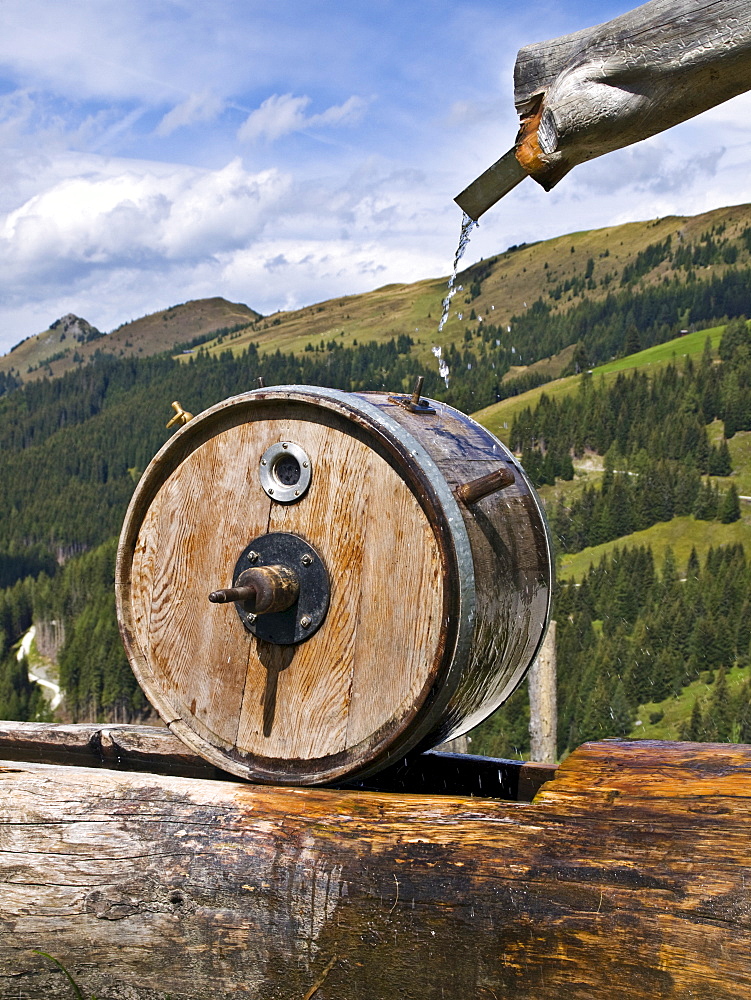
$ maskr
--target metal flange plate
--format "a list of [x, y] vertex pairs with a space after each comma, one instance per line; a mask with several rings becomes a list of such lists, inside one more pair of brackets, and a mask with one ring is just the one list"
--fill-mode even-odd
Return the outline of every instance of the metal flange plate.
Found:
[[233, 585], [237, 585], [240, 575], [249, 568], [272, 565], [283, 565], [288, 567], [298, 576], [300, 587], [298, 599], [286, 611], [255, 615], [246, 602], [235, 602], [235, 607], [245, 628], [260, 639], [280, 645], [291, 645], [299, 643], [313, 635], [323, 623], [329, 606], [330, 590], [328, 573], [320, 556], [310, 544], [299, 536], [290, 533], [276, 532], [259, 536], [248, 545], [236, 563], [233, 576]]

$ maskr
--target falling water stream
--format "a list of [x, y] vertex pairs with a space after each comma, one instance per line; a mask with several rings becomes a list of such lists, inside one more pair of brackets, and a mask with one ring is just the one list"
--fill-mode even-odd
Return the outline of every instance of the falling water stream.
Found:
[[[451, 301], [458, 290], [456, 283], [458, 272], [459, 264], [469, 243], [472, 230], [478, 225], [465, 212], [463, 216], [459, 241], [454, 257], [453, 270], [448, 282], [448, 292], [442, 303], [442, 312], [438, 327], [438, 333], [441, 333], [449, 317]], [[447, 389], [449, 382], [449, 366], [442, 357], [442, 346], [434, 346], [431, 351], [438, 360], [440, 377], [444, 380]]]
[[442, 303], [442, 313], [437, 332], [441, 333], [449, 316], [451, 300], [457, 292], [456, 283], [459, 264], [469, 243], [472, 230], [478, 225], [464, 212], [459, 241], [455, 254], [452, 274], [448, 282], [448, 292]]

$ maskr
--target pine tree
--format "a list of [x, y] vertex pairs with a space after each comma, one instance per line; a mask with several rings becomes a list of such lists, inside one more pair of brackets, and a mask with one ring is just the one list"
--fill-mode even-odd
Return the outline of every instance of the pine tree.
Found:
[[738, 729], [738, 741], [745, 744], [751, 742], [751, 681], [747, 680], [740, 689], [736, 701], [736, 717]]
[[739, 498], [735, 485], [731, 483], [724, 495], [718, 514], [719, 520], [723, 523], [727, 524], [732, 523], [740, 519], [741, 515]]
[[693, 742], [700, 742], [704, 734], [704, 724], [702, 712], [698, 700], [695, 698], [689, 723], [681, 726], [679, 735], [682, 740]]
[[733, 708], [729, 694], [725, 666], [719, 669], [714, 684], [712, 694], [708, 703], [705, 726], [708, 738], [712, 741], [721, 742], [730, 742], [732, 737], [734, 720], [733, 715]]
[[626, 356], [639, 352], [641, 349], [641, 343], [638, 329], [634, 323], [630, 323], [626, 332], [624, 351]]
[[659, 702], [669, 697], [673, 694], [675, 667], [673, 659], [668, 651], [662, 649], [655, 658], [652, 679], [652, 687], [649, 701]]
[[718, 354], [723, 361], [728, 361], [732, 359], [740, 347], [751, 345], [751, 339], [746, 318], [742, 316], [732, 320], [726, 325], [720, 343]]
[[526, 681], [511, 697], [508, 701], [472, 732], [472, 752], [495, 757], [516, 759], [529, 755], [529, 697]]
[[694, 506], [693, 515], [697, 520], [713, 520], [716, 516], [716, 495], [710, 479], [706, 479], [702, 485], [697, 496], [696, 502]]
[[687, 579], [698, 579], [700, 571], [700, 565], [696, 549], [693, 545], [692, 548], [687, 565]]
[[664, 553], [661, 574], [661, 592], [663, 600], [674, 592], [678, 581], [678, 576], [674, 553], [671, 546], [667, 546]]
[[582, 742], [593, 740], [599, 740], [614, 735], [613, 719], [611, 713], [611, 698], [602, 672], [599, 672], [593, 688], [586, 703], [578, 733], [578, 739]]
[[731, 475], [732, 471], [732, 463], [730, 454], [726, 439], [723, 438], [719, 446], [711, 448], [709, 458], [708, 469], [709, 475], [723, 477]]
[[0, 718], [17, 721], [51, 721], [51, 717], [42, 693], [42, 689], [37, 683], [30, 681], [28, 674], [28, 664], [25, 656], [20, 659], [12, 652], [0, 665]]
[[735, 372], [730, 372], [728, 376], [723, 379], [722, 406], [722, 416], [724, 423], [724, 439], [731, 439], [738, 430], [742, 428], [743, 422], [743, 394]]
[[619, 679], [614, 690], [610, 710], [613, 726], [613, 735], [623, 738], [628, 736], [633, 726], [635, 713], [627, 698], [623, 682]]

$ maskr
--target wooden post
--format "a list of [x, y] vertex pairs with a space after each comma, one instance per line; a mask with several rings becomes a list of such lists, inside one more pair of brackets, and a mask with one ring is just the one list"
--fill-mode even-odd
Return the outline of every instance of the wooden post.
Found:
[[556, 659], [556, 622], [552, 619], [538, 655], [529, 671], [528, 682], [530, 713], [530, 756], [532, 760], [553, 765], [557, 759], [557, 682]]
[[86, 995], [128, 1000], [196, 1000], [231, 997], [259, 1000], [427, 1000], [462, 997], [484, 1000], [681, 1000], [688, 997], [734, 1000], [751, 995], [751, 881], [747, 878], [751, 825], [751, 747], [607, 741], [576, 749], [529, 805], [478, 798], [255, 786], [238, 782], [16, 762], [0, 763], [0, 996], [9, 1000], [71, 1000], [70, 984], [34, 948], [49, 952], [65, 964]]

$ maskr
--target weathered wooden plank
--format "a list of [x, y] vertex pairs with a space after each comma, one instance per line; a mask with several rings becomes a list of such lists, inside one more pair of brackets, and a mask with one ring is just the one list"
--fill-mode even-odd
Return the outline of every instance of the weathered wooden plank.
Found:
[[[193, 753], [168, 729], [148, 726], [84, 724], [67, 725], [0, 721], [0, 759], [72, 766], [84, 766], [235, 781], [237, 777], [215, 767]], [[553, 778], [556, 768], [546, 764], [436, 751], [430, 751], [403, 759], [371, 777], [341, 784], [354, 789], [417, 794], [459, 795], [531, 801], [543, 783]]]
[[0, 721], [0, 759], [37, 763], [143, 771], [159, 774], [209, 778], [230, 777], [191, 751], [168, 729], [159, 727], [111, 724], [59, 724]]
[[652, 998], [734, 1000], [751, 992], [751, 747], [607, 743], [585, 745], [569, 757], [531, 805], [473, 799], [253, 786], [238, 783], [16, 763], [0, 764], [0, 995], [27, 1000], [70, 996], [68, 985], [31, 948], [42, 948], [63, 960], [89, 993], [115, 1000], [154, 1000], [168, 992], [176, 1000], [212, 997], [305, 998], [318, 983], [317, 1000], [405, 1000], [458, 996], [519, 1000]]
[[661, 132], [751, 88], [751, 4], [746, 0], [653, 0], [611, 21], [564, 37], [524, 47], [518, 54], [515, 69], [515, 101], [524, 123], [517, 141], [517, 158], [526, 170], [548, 190], [575, 165]]

